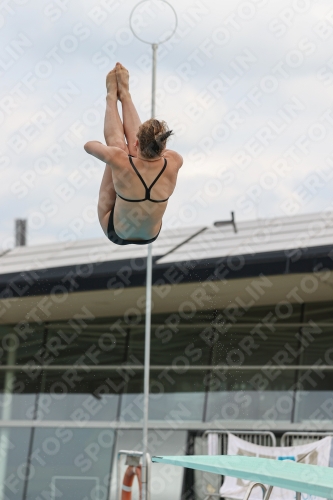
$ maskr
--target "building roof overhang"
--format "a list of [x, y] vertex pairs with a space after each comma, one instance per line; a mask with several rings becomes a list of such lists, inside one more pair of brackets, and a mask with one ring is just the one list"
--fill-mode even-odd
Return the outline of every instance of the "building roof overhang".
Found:
[[[200, 289], [205, 290], [213, 297], [211, 301], [196, 299], [196, 307], [208, 308], [225, 307], [239, 298], [240, 302], [247, 300], [246, 295], [253, 285], [263, 287], [264, 293], [252, 292], [257, 305], [286, 300], [287, 294], [296, 286], [302, 287], [302, 280], [319, 281], [313, 292], [301, 291], [306, 301], [333, 300], [333, 281], [330, 272], [333, 268], [333, 217], [328, 213], [237, 223], [237, 234], [232, 226], [183, 228], [163, 231], [153, 246], [153, 312], [166, 312], [175, 310], [182, 301], [187, 300]], [[51, 317], [58, 320], [68, 318], [69, 311], [85, 304], [94, 309], [97, 316], [115, 316], [133, 304], [141, 303], [145, 292], [147, 246], [131, 246], [119, 247], [110, 243], [106, 238], [88, 240], [13, 248], [0, 256], [0, 322], [4, 324], [26, 319], [28, 312], [37, 307], [39, 314], [45, 303], [53, 300]]]

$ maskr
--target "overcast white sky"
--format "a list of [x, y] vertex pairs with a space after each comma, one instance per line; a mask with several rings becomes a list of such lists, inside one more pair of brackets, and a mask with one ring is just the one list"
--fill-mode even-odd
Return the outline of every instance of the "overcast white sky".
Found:
[[[164, 217], [163, 228], [204, 225], [229, 217], [230, 211], [236, 211], [236, 221], [322, 211], [332, 204], [333, 164], [333, 6], [331, 0], [170, 0], [178, 16], [178, 29], [170, 42], [159, 47], [157, 79], [157, 117], [165, 120], [176, 133], [169, 146], [183, 154], [184, 160], [177, 185]], [[134, 38], [129, 28], [129, 15], [138, 0], [52, 0], [5, 0], [0, 6], [0, 76], [1, 80], [0, 113], [1, 139], [0, 149], [1, 195], [0, 250], [13, 246], [14, 218], [28, 218], [28, 245], [103, 236], [96, 214], [96, 202], [104, 165], [85, 153], [82, 145], [89, 140], [103, 140], [105, 74], [120, 60], [131, 72], [132, 95], [143, 121], [150, 117], [151, 75], [151, 48]], [[140, 36], [149, 38], [161, 36], [174, 22], [171, 10], [161, 10], [161, 1], [156, 2], [134, 19]]]

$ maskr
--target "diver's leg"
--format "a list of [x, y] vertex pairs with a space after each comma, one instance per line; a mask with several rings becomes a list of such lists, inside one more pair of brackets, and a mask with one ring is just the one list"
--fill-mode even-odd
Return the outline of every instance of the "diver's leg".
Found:
[[97, 208], [99, 221], [102, 228], [105, 234], [107, 234], [107, 229], [110, 213], [114, 206], [116, 198], [116, 195], [113, 182], [111, 167], [106, 164], [99, 192], [98, 206]]
[[118, 87], [118, 97], [122, 104], [122, 111], [124, 132], [126, 137], [129, 153], [132, 155], [136, 155], [136, 151], [134, 144], [137, 138], [137, 134], [141, 121], [133, 102], [129, 90], [129, 72], [124, 66], [117, 62], [116, 67], [116, 72]]
[[117, 105], [117, 96], [118, 90], [116, 72], [115, 68], [108, 73], [106, 80], [107, 93], [106, 100], [106, 108], [104, 124], [104, 133], [106, 144], [109, 146], [119, 147], [128, 153], [128, 149], [125, 141], [123, 124], [120, 118]]
[[[105, 140], [107, 145], [122, 148], [128, 155], [128, 149], [125, 142], [123, 125], [120, 118], [117, 105], [117, 82], [115, 70], [114, 69], [108, 73], [106, 81], [107, 90], [105, 119], [104, 124], [104, 132]], [[115, 204], [116, 194], [114, 187], [112, 172], [111, 166], [106, 164], [99, 192], [98, 209], [98, 217], [103, 230], [107, 235], [107, 229], [110, 213]]]

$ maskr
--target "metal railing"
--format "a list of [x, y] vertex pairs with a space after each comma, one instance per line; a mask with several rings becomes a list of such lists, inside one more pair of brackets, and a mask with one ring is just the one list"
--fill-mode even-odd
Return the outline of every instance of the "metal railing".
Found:
[[296, 446], [311, 443], [319, 440], [327, 436], [333, 436], [333, 432], [295, 432], [289, 431], [291, 432], [285, 432], [281, 437], [280, 446]]
[[[141, 452], [130, 450], [120, 450], [117, 455], [117, 500], [121, 500], [122, 492], [121, 464], [121, 457], [126, 456], [125, 466], [126, 465], [135, 467], [139, 465], [140, 461], [143, 457], [143, 452]], [[146, 453], [146, 466], [142, 463], [141, 472], [142, 490], [146, 491], [145, 492], [145, 499], [150, 500], [150, 488], [151, 466], [151, 458], [149, 453]]]
[[269, 431], [231, 431], [210, 430], [204, 432], [203, 437], [208, 437], [209, 435], [216, 434], [219, 436], [219, 449], [222, 454], [227, 454], [228, 440], [229, 434], [233, 434], [242, 439], [251, 443], [263, 446], [276, 446], [276, 438], [273, 432]]

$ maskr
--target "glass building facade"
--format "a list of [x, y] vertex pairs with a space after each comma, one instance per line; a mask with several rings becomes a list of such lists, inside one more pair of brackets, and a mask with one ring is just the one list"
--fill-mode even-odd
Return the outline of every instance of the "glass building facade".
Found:
[[[116, 456], [119, 449], [142, 449], [144, 330], [144, 319], [133, 314], [103, 318], [94, 317], [86, 307], [86, 313], [61, 322], [27, 323], [0, 326], [1, 421], [0, 498], [12, 500], [33, 500], [63, 498], [78, 500], [100, 500], [115, 498]], [[273, 305], [236, 309], [186, 310], [152, 315], [149, 418], [150, 422], [149, 449], [151, 454], [183, 454], [189, 451], [189, 444], [194, 434], [213, 428], [267, 428], [279, 432], [308, 423], [316, 423], [317, 427], [330, 425], [333, 417], [333, 302], [297, 303], [283, 301]], [[180, 498], [185, 485], [182, 471], [168, 469], [157, 463], [153, 468], [152, 500]]]

